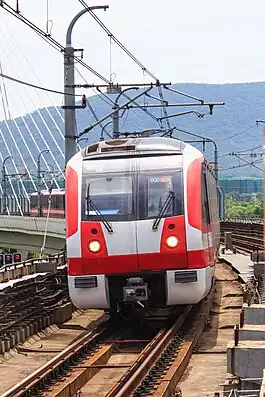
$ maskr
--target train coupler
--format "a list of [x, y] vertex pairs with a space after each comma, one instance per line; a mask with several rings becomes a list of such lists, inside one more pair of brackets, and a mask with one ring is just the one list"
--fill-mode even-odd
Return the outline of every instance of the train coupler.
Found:
[[127, 285], [123, 287], [123, 301], [126, 302], [134, 302], [138, 304], [140, 306], [144, 308], [145, 306], [140, 302], [147, 301], [148, 299], [148, 286], [146, 282], [145, 284], [143, 278], [137, 277], [132, 277], [127, 279]]

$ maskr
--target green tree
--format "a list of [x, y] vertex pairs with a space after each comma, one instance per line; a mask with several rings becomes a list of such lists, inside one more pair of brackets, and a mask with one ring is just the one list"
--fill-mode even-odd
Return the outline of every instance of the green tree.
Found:
[[250, 197], [244, 200], [238, 200], [233, 193], [226, 196], [225, 200], [225, 204], [226, 218], [236, 218], [240, 219], [255, 218], [263, 218], [264, 209], [263, 196], [262, 194], [258, 194], [254, 197]]

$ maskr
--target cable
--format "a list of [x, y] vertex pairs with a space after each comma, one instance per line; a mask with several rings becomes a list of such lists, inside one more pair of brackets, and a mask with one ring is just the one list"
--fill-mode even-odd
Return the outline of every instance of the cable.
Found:
[[[4, 1], [2, 1], [1, 6], [9, 13], [24, 23], [33, 30], [44, 40], [55, 49], [61, 53], [65, 51], [65, 48], [58, 42], [50, 36], [49, 36], [41, 29], [26, 18], [20, 14], [19, 14], [10, 6]], [[110, 85], [110, 81], [108, 80], [93, 69], [83, 61], [77, 57], [73, 55], [74, 60], [80, 64], [106, 83]], [[147, 110], [142, 108], [140, 109], [157, 121], [159, 125], [158, 119], [151, 113]], [[45, 89], [46, 91], [61, 94], [65, 93], [55, 90]], [[43, 87], [35, 86], [28, 83], [25, 85], [27, 85], [44, 90]], [[14, 81], [20, 82], [19, 80], [11, 78], [5, 75], [4, 78], [9, 78]], [[123, 95], [127, 98], [129, 96]], [[83, 96], [81, 95], [75, 95], [78, 96]], [[135, 101], [133, 102], [138, 104]], [[67, 94], [70, 95], [72, 94]]]
[[[157, 82], [159, 82], [159, 79], [144, 66], [127, 48], [119, 41], [107, 27], [93, 11], [89, 7], [84, 0], [79, 0], [80, 3], [90, 14], [101, 27], [114, 42], [142, 69], [142, 71], [146, 73]], [[159, 95], [162, 101], [164, 99], [161, 87], [158, 84], [158, 89]], [[163, 111], [165, 116], [167, 116], [168, 115], [166, 107], [164, 103], [162, 102]], [[171, 129], [169, 120], [167, 120], [167, 123], [169, 129], [170, 127]]]
[[[31, 64], [27, 56], [21, 47], [16, 39], [16, 38], [12, 32], [4, 22], [5, 27], [8, 31], [9, 35], [13, 38], [14, 43], [16, 44], [20, 51], [26, 62], [29, 66], [32, 72], [35, 76], [40, 86], [43, 87], [39, 78], [37, 74]], [[64, 136], [50, 111], [50, 109], [45, 106], [41, 96], [36, 89], [36, 93], [41, 102], [46, 109], [47, 112], [57, 128], [61, 131], [61, 135], [64, 139]], [[53, 105], [53, 109], [55, 110], [62, 122], [64, 122], [64, 119], [58, 109], [58, 106]], [[2, 34], [3, 34], [5, 38], [7, 43], [9, 44], [11, 49], [12, 49], [12, 45], [6, 37], [3, 30], [0, 27]], [[19, 54], [17, 54], [17, 52], [13, 50], [13, 52], [15, 56], [18, 61], [18, 63], [20, 63], [19, 58]], [[52, 102], [52, 100], [49, 94], [47, 93], [46, 95], [50, 102]], [[25, 73], [26, 79], [27, 77], [27, 73]]]
[[[99, 119], [92, 106], [89, 100], [87, 98], [86, 100], [87, 104], [90, 111], [93, 116], [98, 123]], [[86, 84], [87, 82], [87, 80], [85, 78], [77, 68], [75, 66], [75, 69], [83, 80], [84, 80]], [[103, 128], [103, 124], [101, 122], [100, 124], [98, 124], [102, 127], [100, 128]], [[107, 103], [106, 100], [105, 102]]]
[[[236, 166], [232, 166], [224, 168], [220, 167], [219, 170], [220, 171], [224, 171], [233, 169], [245, 167], [250, 166], [254, 166], [251, 164], [243, 164]], [[261, 161], [257, 162], [254, 164], [259, 164], [263, 162]]]
[[74, 95], [70, 94], [67, 93], [67, 94], [61, 91], [54, 90], [46, 88], [36, 85], [26, 82], [22, 80], [20, 80], [2, 73], [0, 73], [0, 75], [1, 77], [12, 81], [15, 82], [25, 85], [30, 87], [48, 92], [59, 94], [74, 96], [82, 97], [83, 95], [78, 94]]
[[235, 157], [236, 157], [240, 160], [244, 161], [245, 163], [250, 165], [256, 168], [261, 171], [265, 171], [263, 169], [258, 167], [255, 165], [253, 165], [257, 162], [256, 161], [250, 162], [246, 160], [243, 158], [242, 158], [236, 154], [235, 153]]
[[[239, 151], [236, 152], [238, 153], [242, 153], [242, 154], [247, 151], [250, 151], [255, 150], [259, 148], [263, 147], [263, 145], [261, 145], [251, 148], [247, 149], [243, 149]], [[219, 158], [225, 157], [226, 156], [231, 155], [231, 152], [228, 152], [224, 154], [219, 156]]]
[[246, 132], [254, 128], [255, 127], [257, 126], [255, 124], [251, 126], [244, 130], [239, 133], [237, 133], [235, 134], [222, 139], [219, 139], [219, 141], [223, 141], [226, 140], [242, 135]]
[[[36, 111], [48, 132], [52, 140], [57, 148], [59, 153], [61, 154], [62, 158], [64, 158], [64, 155], [57, 141], [51, 132], [51, 130], [49, 126], [47, 124], [44, 117], [43, 117], [42, 113], [38, 108]], [[60, 135], [63, 137], [63, 135], [57, 124], [53, 118], [51, 116], [48, 110], [48, 113], [54, 123], [55, 126]], [[19, 64], [19, 62], [16, 53], [10, 45], [8, 41], [7, 44], [13, 53]], [[31, 95], [29, 95], [29, 98], [32, 103], [33, 107], [35, 107], [35, 105], [32, 99], [31, 100]], [[7, 39], [6, 38], [2, 31], [3, 36], [6, 40], [7, 42]], [[9, 56], [5, 54], [7, 59], [9, 60]], [[11, 66], [13, 66], [12, 62], [10, 62]], [[0, 28], [1, 31], [3, 30]], [[19, 150], [18, 153], [20, 154]]]
[[[47, 42], [52, 45], [53, 48], [58, 49], [56, 50], [63, 54], [65, 50], [64, 46], [50, 36], [40, 28], [21, 14], [22, 13], [17, 13], [16, 10], [4, 1], [2, 1], [0, 5], [2, 8], [15, 17], [24, 23], [33, 30], [41, 37]], [[87, 69], [101, 80], [110, 85], [110, 81], [96, 71], [79, 58], [77, 56], [73, 55], [73, 59]]]
[[159, 81], [159, 79], [146, 68], [145, 67], [126, 47], [119, 41], [107, 27], [89, 7], [84, 0], [79, 0], [79, 1], [83, 6], [90, 14], [102, 28], [107, 34], [130, 58], [144, 71], [152, 78], [157, 81]]

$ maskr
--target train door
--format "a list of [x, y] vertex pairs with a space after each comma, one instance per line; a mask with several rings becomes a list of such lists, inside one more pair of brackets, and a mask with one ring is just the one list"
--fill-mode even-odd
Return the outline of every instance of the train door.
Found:
[[[139, 219], [136, 223], [136, 232], [139, 270], [144, 271], [183, 268], [187, 267], [186, 241], [184, 213], [183, 192], [182, 171], [166, 170], [156, 170], [145, 172], [142, 171], [139, 177]], [[169, 159], [172, 161], [173, 156]], [[167, 160], [163, 158], [163, 161]]]

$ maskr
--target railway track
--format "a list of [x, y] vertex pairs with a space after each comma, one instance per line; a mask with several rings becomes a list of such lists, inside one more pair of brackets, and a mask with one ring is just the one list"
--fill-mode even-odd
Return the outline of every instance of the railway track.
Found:
[[[138, 326], [133, 328], [123, 324], [117, 330], [117, 325], [107, 318], [102, 321], [91, 331], [85, 334], [21, 382], [5, 392], [1, 397], [44, 396], [72, 396], [81, 390], [82, 396], [104, 395], [110, 397], [114, 397], [130, 395], [137, 396], [148, 396], [151, 390], [156, 390], [152, 395], [167, 396], [172, 395], [173, 391], [185, 368], [187, 362], [202, 332], [210, 309], [211, 293], [207, 298], [196, 306], [187, 306], [178, 317], [175, 323], [159, 329]], [[101, 379], [101, 383], [96, 386], [91, 381], [98, 375]], [[111, 371], [108, 376], [108, 383], [104, 382], [104, 371]]]
[[[197, 391], [207, 390], [207, 385], [213, 384], [212, 391], [218, 390], [218, 376], [224, 383], [226, 372], [226, 347], [228, 340], [233, 339], [233, 328], [239, 318], [243, 298], [238, 275], [231, 269], [227, 263], [219, 263], [217, 267], [217, 274], [215, 284], [207, 298], [198, 305], [194, 306], [188, 306], [179, 314], [175, 323], [165, 323], [164, 327], [157, 326], [149, 329], [145, 325], [121, 324], [117, 325], [107, 316], [102, 316], [90, 331], [85, 331], [73, 342], [20, 382], [5, 392], [2, 397], [42, 396], [49, 397], [57, 397], [78, 396], [82, 397], [93, 396], [115, 397], [124, 396], [169, 396], [198, 397]], [[211, 365], [218, 365], [218, 370], [211, 371]], [[199, 373], [200, 375], [200, 386], [195, 384]], [[201, 362], [202, 356], [205, 361]], [[178, 387], [182, 389], [183, 395]]]
[[221, 223], [221, 242], [224, 242], [224, 232], [232, 232], [232, 238], [233, 246], [237, 249], [241, 250], [248, 253], [256, 251], [264, 250], [264, 224], [260, 222], [249, 222], [229, 221], [225, 221]]
[[6, 353], [20, 343], [22, 343], [30, 336], [42, 330], [51, 324], [58, 322], [58, 310], [66, 304], [70, 302], [66, 280], [66, 269], [62, 269], [53, 274], [40, 275], [24, 280], [20, 280], [16, 282], [11, 286], [6, 286], [6, 284], [0, 284], [0, 354]]
[[[218, 343], [218, 327], [223, 320], [215, 320], [224, 314], [219, 310], [210, 311], [212, 305], [227, 305], [226, 295], [232, 300], [241, 297], [240, 282], [232, 286], [230, 280], [236, 280], [236, 276], [222, 278], [221, 274], [227, 274], [228, 270], [226, 266], [220, 273], [215, 285], [208, 297], [198, 305], [192, 307], [188, 305], [174, 324], [167, 324], [163, 327], [147, 329], [139, 326], [133, 328], [120, 324], [118, 328], [116, 324], [107, 317], [102, 317], [92, 330], [83, 332], [77, 339], [28, 376], [2, 394], [3, 397], [37, 396], [68, 396], [79, 395], [83, 397], [94, 396], [116, 397], [121, 396], [181, 396], [180, 392], [176, 388], [178, 383], [184, 391], [189, 390], [185, 396], [197, 396], [190, 393], [192, 389], [189, 373], [189, 360], [201, 354], [193, 354], [196, 345], [196, 352], [203, 350], [209, 338], [205, 336], [209, 330], [204, 328], [211, 314], [210, 321], [213, 327], [210, 339], [215, 335]], [[246, 250], [252, 250], [253, 244], [262, 247], [263, 225], [239, 226], [236, 230], [234, 225], [227, 223], [222, 225], [222, 231], [233, 231], [233, 241], [237, 247]], [[232, 313], [224, 328], [231, 330], [236, 322], [235, 317], [239, 312], [241, 303], [231, 306]], [[200, 375], [209, 381], [209, 367], [204, 375], [203, 366], [193, 365], [194, 368], [199, 368]], [[203, 342], [197, 345], [201, 335]], [[29, 313], [28, 321], [32, 321]], [[224, 339], [222, 331], [220, 339]], [[220, 264], [221, 268], [228, 265]]]

